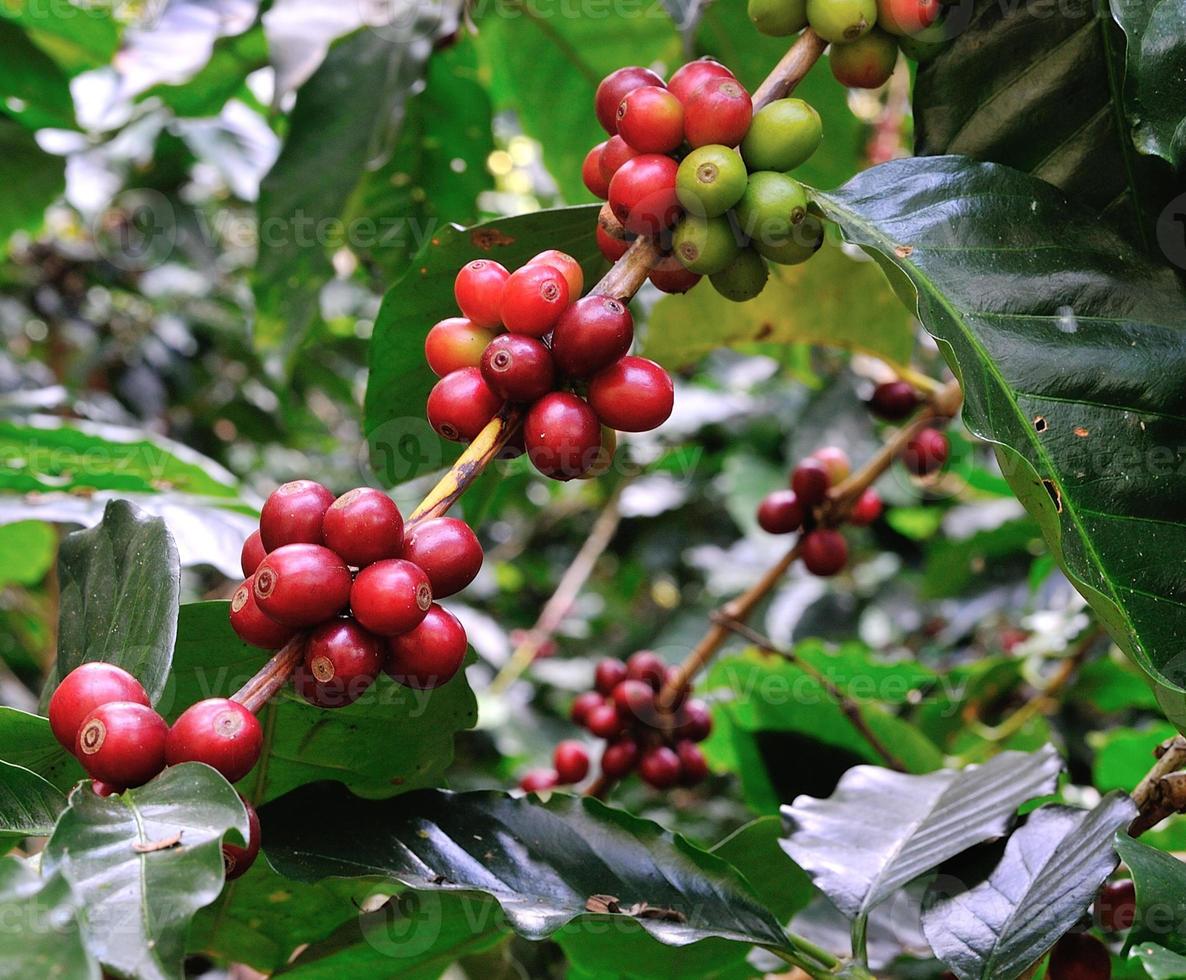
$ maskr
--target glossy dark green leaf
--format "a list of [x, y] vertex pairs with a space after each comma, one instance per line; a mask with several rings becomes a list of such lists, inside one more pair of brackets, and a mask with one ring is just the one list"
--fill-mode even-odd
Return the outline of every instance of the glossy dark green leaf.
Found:
[[1151, 980], [1180, 980], [1186, 976], [1186, 956], [1173, 952], [1154, 942], [1144, 942], [1134, 946], [1129, 953], [1130, 958], [1139, 962]]
[[31, 132], [8, 117], [0, 116], [0, 177], [7, 191], [0, 200], [0, 243], [5, 242], [12, 233], [19, 230], [33, 230], [41, 226], [44, 210], [65, 190], [65, 162], [63, 158], [52, 156], [41, 149]]
[[83, 944], [77, 900], [64, 878], [59, 875], [44, 877], [15, 857], [0, 857], [0, 920], [7, 924], [0, 932], [0, 974], [14, 978], [42, 977], [69, 980], [99, 980], [101, 970]]
[[1178, 557], [1186, 548], [1186, 526], [1166, 522], [1186, 490], [1186, 401], [1177, 380], [1186, 369], [1183, 313], [1186, 291], [1171, 270], [1151, 264], [1050, 185], [1008, 168], [943, 157], [895, 161], [866, 171], [837, 192], [818, 196], [819, 203], [852, 241], [907, 275], [918, 294], [918, 314], [963, 382], [966, 422], [976, 434], [998, 446], [1003, 471], [1024, 505], [1039, 522], [1050, 549], [1124, 649], [1145, 669], [1180, 692], [1186, 683], [1186, 663], [1179, 640], [1186, 631], [1185, 580]]
[[782, 846], [844, 914], [852, 918], [862, 917], [900, 888], [972, 846], [1006, 833], [1022, 803], [1053, 791], [1062, 763], [1052, 746], [1035, 753], [1005, 752], [981, 766], [915, 775], [869, 766], [858, 766], [845, 773], [832, 796], [825, 801], [803, 796], [781, 809], [788, 829]]
[[951, 868], [931, 886], [923, 915], [923, 930], [935, 953], [962, 980], [1002, 980], [1019, 976], [1050, 949], [1053, 938], [1065, 934], [1085, 914], [1099, 888], [1118, 864], [1112, 842], [1116, 831], [1136, 817], [1136, 806], [1127, 795], [1113, 792], [1090, 811], [1057, 805], [1039, 807], [1009, 838], [1000, 861], [983, 880], [972, 881], [967, 869]]
[[64, 793], [85, 775], [76, 759], [56, 742], [46, 718], [5, 706], [0, 706], [0, 761], [32, 771]]
[[[0, 65], [0, 96], [8, 100], [7, 109], [31, 131], [43, 127], [70, 128], [74, 126], [74, 110], [67, 77], [61, 68], [39, 47], [30, 40], [25, 30], [11, 22], [0, 20], [0, 46], [6, 54]], [[19, 111], [14, 110], [14, 104], [20, 106]]]
[[1113, 15], [1124, 31], [1127, 42], [1125, 53], [1125, 88], [1127, 113], [1132, 123], [1137, 146], [1144, 152], [1160, 156], [1180, 170], [1186, 158], [1186, 109], [1180, 97], [1186, 78], [1186, 8], [1173, 0], [1114, 0], [1111, 5]]
[[60, 680], [83, 662], [103, 661], [119, 665], [138, 678], [154, 701], [161, 695], [169, 672], [176, 632], [180, 589], [180, 565], [176, 549], [162, 519], [146, 516], [125, 501], [110, 501], [101, 522], [93, 528], [73, 533], [61, 542], [58, 571], [61, 591], [56, 676]]
[[234, 789], [214, 770], [195, 762], [169, 768], [144, 787], [107, 798], [98, 797], [87, 783], [76, 788], [42, 856], [43, 874], [62, 874], [86, 911], [83, 940], [94, 957], [113, 970], [147, 980], [158, 980], [180, 976], [187, 929], [194, 912], [216, 899], [223, 886], [222, 838], [229, 830], [246, 840], [247, 815]]
[[493, 221], [464, 230], [451, 224], [440, 229], [406, 275], [387, 292], [377, 318], [370, 348], [370, 368], [365, 406], [365, 421], [373, 468], [381, 481], [393, 485], [449, 464], [461, 450], [459, 446], [441, 441], [429, 426], [424, 414], [427, 396], [436, 380], [424, 358], [424, 338], [435, 322], [458, 314], [452, 287], [457, 272], [466, 263], [477, 257], [492, 258], [512, 270], [543, 250], [554, 248], [570, 253], [582, 263], [588, 281], [606, 264], [595, 244], [596, 207], [581, 207], [541, 212]]
[[1115, 848], [1121, 859], [1129, 868], [1136, 888], [1137, 904], [1137, 915], [1131, 938], [1134, 943], [1149, 942], [1157, 943], [1182, 956], [1186, 956], [1186, 864], [1174, 856], [1130, 837], [1125, 833], [1118, 833], [1115, 838]]
[[66, 804], [66, 798], [60, 791], [40, 776], [28, 769], [5, 762], [0, 762], [0, 836], [8, 838], [19, 838], [29, 836], [48, 836], [52, 831], [58, 816]]
[[[648, 821], [609, 808], [595, 800], [556, 794], [546, 803], [496, 792], [452, 793], [428, 789], [387, 801], [366, 801], [344, 797], [340, 785], [327, 784], [304, 788], [269, 805], [261, 816], [269, 828], [268, 856], [278, 871], [296, 880], [315, 881], [332, 876], [377, 875], [422, 890], [481, 892], [495, 897], [513, 928], [526, 938], [541, 939], [588, 913], [587, 904], [593, 896], [612, 896], [627, 910], [641, 904], [669, 912], [664, 916], [636, 916], [644, 929], [661, 942], [679, 946], [712, 936], [759, 944], [783, 945], [783, 934], [775, 918], [755, 901], [744, 882], [728, 864]], [[336, 832], [327, 835], [318, 828], [332, 824]]]

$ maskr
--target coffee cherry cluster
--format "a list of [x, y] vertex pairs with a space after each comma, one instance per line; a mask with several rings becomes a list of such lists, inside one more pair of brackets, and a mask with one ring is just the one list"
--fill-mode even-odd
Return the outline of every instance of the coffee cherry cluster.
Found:
[[[243, 778], [257, 763], [262, 749], [262, 728], [255, 715], [242, 705], [226, 698], [210, 698], [193, 704], [180, 715], [171, 727], [152, 707], [146, 691], [137, 679], [117, 665], [92, 661], [75, 669], [57, 686], [49, 702], [49, 722], [55, 738], [76, 757], [89, 777], [97, 794], [107, 796], [146, 784], [168, 766], [194, 761], [211, 766], [232, 783]], [[228, 881], [244, 873], [254, 860], [260, 845], [259, 821], [252, 807], [244, 800], [252, 830], [246, 846], [222, 845]]]
[[683, 293], [706, 275], [719, 294], [740, 303], [759, 295], [769, 276], [766, 261], [792, 265], [808, 260], [823, 243], [823, 225], [809, 212], [806, 189], [787, 173], [806, 162], [820, 145], [822, 130], [819, 114], [802, 99], [780, 99], [754, 112], [750, 94], [725, 66], [709, 58], [683, 65], [666, 84], [651, 70], [636, 66], [619, 69], [601, 81], [595, 97], [596, 116], [611, 137], [588, 152], [582, 173], [589, 192], [607, 201], [598, 222], [597, 239], [604, 256], [615, 262], [638, 236], [656, 239], [667, 256], [649, 276], [658, 289]]
[[508, 448], [513, 456], [525, 451], [533, 464], [542, 474], [558, 480], [595, 477], [608, 469], [616, 447], [616, 431], [639, 432], [655, 429], [669, 417], [674, 403], [674, 388], [668, 373], [655, 362], [628, 354], [634, 339], [633, 319], [627, 305], [609, 296], [582, 296], [583, 273], [575, 258], [552, 249], [537, 256], [513, 273], [490, 259], [476, 259], [462, 268], [455, 279], [455, 297], [462, 315], [433, 325], [424, 346], [429, 366], [440, 379], [429, 394], [427, 412], [431, 425], [444, 439], [471, 442], [507, 402], [525, 407], [524, 422]]
[[407, 688], [430, 689], [449, 681], [460, 668], [467, 648], [467, 635], [457, 618], [434, 601], [462, 590], [478, 574], [484, 555], [475, 534], [464, 522], [445, 516], [406, 526], [397, 506], [386, 494], [371, 488], [356, 488], [335, 499], [330, 491], [314, 481], [301, 480], [282, 485], [264, 503], [259, 526], [242, 547], [242, 568], [246, 577], [230, 602], [230, 623], [243, 642], [266, 649], [279, 649], [299, 634], [304, 637], [304, 660], [292, 677], [296, 689], [308, 702], [325, 709], [354, 703], [384, 671]]
[[[644, 782], [656, 789], [696, 786], [708, 776], [708, 762], [698, 744], [708, 737], [713, 726], [708, 708], [702, 701], [690, 699], [688, 689], [680, 692], [671, 714], [661, 713], [656, 704], [657, 694], [675, 672], [653, 651], [638, 651], [624, 662], [606, 658], [595, 667], [594, 689], [579, 695], [573, 702], [570, 713], [571, 720], [607, 743], [599, 761], [602, 775], [617, 782], [636, 770]], [[589, 757], [580, 743], [566, 742], [557, 747], [553, 770], [528, 773], [519, 784], [525, 790], [537, 790], [578, 782], [589, 773]]]
[[943, 8], [940, 0], [748, 0], [749, 17], [761, 33], [779, 37], [795, 34], [809, 25], [821, 38], [830, 43], [829, 60], [834, 77], [846, 87], [877, 88], [885, 84], [893, 73], [899, 49], [909, 58], [925, 62], [945, 46], [946, 32], [937, 21]]

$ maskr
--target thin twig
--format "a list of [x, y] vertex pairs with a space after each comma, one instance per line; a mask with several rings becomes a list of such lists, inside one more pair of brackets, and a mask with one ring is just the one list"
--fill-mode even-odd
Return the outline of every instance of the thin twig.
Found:
[[302, 633], [297, 635], [271, 657], [258, 672], [231, 696], [231, 700], [237, 701], [255, 714], [268, 703], [273, 696], [286, 682], [303, 658], [306, 635]]
[[1180, 808], [1177, 804], [1181, 793], [1180, 781], [1170, 779], [1186, 765], [1186, 736], [1179, 734], [1158, 747], [1159, 757], [1155, 764], [1141, 781], [1131, 795], [1141, 812], [1129, 827], [1129, 834], [1136, 837], [1148, 830]]
[[827, 43], [809, 28], [804, 31], [753, 94], [752, 98], [755, 111], [779, 99], [786, 97], [805, 76], [823, 53]]

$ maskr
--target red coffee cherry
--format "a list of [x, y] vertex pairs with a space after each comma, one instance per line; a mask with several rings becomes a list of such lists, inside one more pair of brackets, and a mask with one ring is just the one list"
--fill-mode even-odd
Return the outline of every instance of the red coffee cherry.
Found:
[[231, 599], [229, 616], [231, 627], [244, 643], [266, 650], [276, 650], [284, 646], [298, 632], [295, 627], [282, 624], [265, 614], [256, 601], [254, 594], [255, 578], [253, 574], [238, 588]]
[[846, 541], [840, 533], [832, 529], [822, 528], [808, 532], [804, 537], [802, 543], [802, 560], [808, 571], [817, 576], [826, 577], [834, 575], [844, 568], [847, 562], [848, 550]]
[[676, 174], [679, 166], [672, 157], [656, 154], [643, 154], [625, 162], [610, 180], [609, 202], [614, 214], [627, 230], [635, 234], [653, 237], [670, 228], [677, 222], [682, 211], [676, 192]]
[[604, 698], [595, 691], [587, 691], [577, 696], [571, 706], [569, 716], [571, 721], [578, 726], [584, 727], [587, 723], [588, 717], [592, 710], [604, 704]]
[[617, 121], [618, 133], [630, 146], [642, 153], [669, 153], [680, 147], [684, 137], [684, 111], [681, 102], [662, 86], [642, 86], [631, 91], [623, 98], [617, 110]]
[[588, 377], [618, 360], [628, 352], [634, 336], [633, 319], [627, 307], [618, 300], [608, 296], [592, 295], [581, 299], [567, 309], [556, 324], [552, 339], [552, 353], [556, 364], [565, 375], [576, 378]]
[[899, 421], [911, 415], [919, 406], [920, 398], [914, 387], [907, 382], [901, 380], [881, 383], [877, 385], [868, 403], [870, 411], [879, 418], [888, 421]]
[[631, 241], [613, 237], [599, 224], [596, 230], [596, 239], [599, 250], [608, 261], [612, 263], [621, 258], [629, 249]]
[[737, 146], [746, 135], [753, 117], [753, 105], [749, 94], [737, 79], [721, 77], [707, 80], [688, 97], [686, 104], [685, 122], [686, 140], [694, 147], [716, 144], [732, 147]]
[[92, 790], [97, 796], [104, 798], [114, 795], [118, 795], [123, 791], [120, 787], [97, 780], [92, 780], [91, 784]]
[[529, 458], [535, 467], [546, 476], [559, 480], [568, 480], [583, 476], [598, 459], [602, 443], [601, 424], [591, 407], [577, 396], [564, 392], [552, 392], [535, 402], [529, 410], [524, 423], [525, 441]]
[[589, 712], [586, 721], [586, 726], [590, 733], [600, 738], [607, 739], [613, 738], [621, 732], [623, 725], [619, 713], [615, 704], [611, 702], [602, 704]]
[[640, 155], [640, 152], [631, 146], [620, 136], [613, 136], [606, 144], [599, 161], [601, 179], [606, 183], [608, 197], [608, 189], [613, 177], [626, 162]]
[[630, 738], [623, 738], [608, 744], [603, 752], [600, 763], [602, 774], [611, 779], [622, 779], [629, 775], [637, 763], [640, 752], [637, 742]]
[[687, 787], [692, 787], [704, 781], [709, 776], [709, 769], [707, 759], [699, 746], [688, 740], [681, 740], [676, 745], [676, 753], [680, 762], [680, 784]]
[[242, 876], [252, 865], [258, 855], [261, 843], [261, 830], [259, 818], [253, 806], [244, 798], [240, 797], [248, 816], [249, 829], [246, 846], [224, 842], [222, 846], [225, 880], [232, 881]]
[[1133, 925], [1136, 915], [1136, 894], [1135, 885], [1132, 880], [1126, 879], [1107, 883], [1100, 888], [1094, 904], [1095, 918], [1100, 928], [1107, 932], [1122, 932], [1128, 930]]
[[600, 694], [607, 697], [611, 695], [619, 683], [627, 678], [627, 667], [622, 661], [607, 658], [599, 661], [595, 668], [594, 675], [594, 683], [596, 691]]
[[589, 756], [584, 746], [579, 742], [571, 740], [559, 742], [554, 751], [553, 760], [559, 783], [567, 785], [579, 783], [587, 777], [590, 765]]
[[658, 75], [648, 69], [638, 66], [622, 67], [607, 75], [598, 86], [595, 96], [595, 113], [598, 120], [607, 133], [613, 134], [617, 132], [617, 110], [625, 96], [634, 89], [649, 85], [663, 87], [663, 81]]
[[482, 375], [491, 391], [500, 398], [515, 402], [531, 402], [541, 397], [553, 388], [556, 373], [552, 353], [540, 340], [517, 334], [505, 334], [493, 340], [484, 353], [481, 364]]
[[180, 715], [169, 730], [165, 745], [165, 759], [169, 766], [191, 761], [205, 763], [219, 772], [230, 782], [235, 782], [245, 777], [259, 759], [262, 747], [262, 727], [254, 714], [241, 704], [225, 698], [211, 698], [193, 704]]
[[769, 534], [784, 534], [794, 532], [802, 526], [805, 514], [804, 509], [794, 491], [788, 489], [774, 491], [762, 499], [757, 510], [757, 520], [760, 527]]
[[349, 618], [330, 621], [314, 630], [307, 641], [303, 663], [294, 675], [294, 688], [310, 703], [321, 708], [339, 708], [354, 703], [367, 691], [383, 668], [386, 654], [381, 640]]
[[635, 432], [648, 431], [658, 427], [670, 416], [674, 403], [674, 388], [671, 378], [663, 368], [654, 362], [637, 356], [626, 356], [593, 377], [589, 386], [589, 402], [600, 421], [618, 431]]
[[254, 575], [253, 594], [260, 610], [269, 617], [285, 625], [299, 628], [312, 626], [332, 618], [347, 607], [351, 590], [351, 573], [339, 555], [321, 545], [290, 544], [270, 553]]
[[143, 785], [165, 768], [165, 747], [169, 729], [163, 718], [149, 707], [139, 703], [126, 701], [112, 701], [98, 706], [85, 718], [77, 733], [74, 752], [89, 777], [122, 789]]
[[849, 522], [855, 526], [866, 526], [871, 524], [879, 518], [883, 510], [882, 500], [876, 490], [869, 488], [862, 493], [853, 506], [848, 518]]
[[439, 377], [443, 377], [457, 370], [478, 366], [484, 349], [496, 335], [494, 329], [477, 326], [466, 318], [455, 317], [442, 320], [431, 328], [425, 339], [425, 356], [430, 369]]
[[622, 725], [627, 726], [641, 722], [649, 724], [656, 720], [655, 699], [655, 689], [645, 681], [628, 678], [617, 685], [611, 694]]
[[1056, 943], [1050, 957], [1046, 976], [1051, 980], [1108, 980], [1111, 976], [1111, 958], [1107, 947], [1095, 937], [1085, 933], [1069, 933]]
[[568, 285], [570, 302], [579, 298], [584, 291], [584, 273], [580, 263], [572, 255], [556, 249], [550, 249], [537, 254], [526, 263], [526, 267], [544, 265], [554, 269], [563, 275]]
[[475, 578], [483, 562], [482, 548], [472, 529], [464, 522], [456, 518], [442, 517], [421, 522], [409, 528], [405, 536], [404, 557], [424, 570], [430, 581], [434, 598], [441, 599], [461, 591]]
[[95, 661], [82, 664], [70, 672], [58, 685], [49, 701], [48, 716], [53, 736], [69, 751], [74, 752], [78, 732], [83, 722], [97, 707], [111, 701], [132, 702], [149, 708], [150, 700], [141, 683], [130, 673], [113, 664]]
[[658, 691], [663, 685], [667, 677], [668, 671], [667, 665], [659, 655], [650, 650], [643, 650], [633, 654], [626, 660], [626, 678], [642, 681], [648, 684], [654, 691]]
[[706, 703], [697, 699], [688, 701], [680, 710], [678, 714], [678, 724], [676, 733], [679, 738], [694, 742], [701, 742], [708, 738], [712, 730], [712, 720], [711, 713]]
[[801, 504], [806, 508], [812, 508], [823, 502], [831, 485], [831, 480], [828, 471], [820, 461], [809, 457], [798, 464], [792, 472], [791, 485]]
[[732, 79], [735, 75], [727, 68], [715, 60], [706, 57], [685, 64], [674, 73], [667, 85], [668, 90], [682, 103], [686, 105], [690, 97], [701, 85], [712, 79]]
[[927, 428], [922, 430], [908, 442], [902, 453], [902, 462], [910, 472], [917, 476], [926, 476], [934, 473], [943, 467], [950, 455], [950, 445], [946, 434], [932, 428]]
[[320, 544], [322, 540], [322, 524], [325, 513], [334, 500], [334, 495], [324, 486], [309, 480], [297, 480], [282, 485], [268, 497], [261, 511], [260, 532], [262, 544], [269, 553], [285, 545], [301, 543]]
[[257, 529], [251, 533], [244, 543], [241, 553], [241, 565], [245, 578], [252, 576], [267, 553], [262, 543], [260, 531]]
[[569, 304], [569, 288], [567, 278], [551, 265], [526, 265], [512, 274], [504, 289], [501, 307], [502, 322], [509, 332], [541, 338], [550, 331]]
[[379, 490], [364, 487], [352, 489], [337, 499], [326, 512], [323, 524], [324, 544], [338, 555], [349, 565], [360, 568], [380, 560], [397, 557], [401, 554], [403, 546], [403, 519], [395, 502]]
[[608, 180], [603, 177], [601, 169], [601, 155], [608, 141], [605, 141], [596, 145], [589, 150], [582, 164], [582, 179], [586, 187], [593, 196], [602, 200], [606, 200], [608, 196]]
[[432, 427], [441, 437], [453, 442], [468, 442], [475, 438], [497, 414], [503, 403], [491, 390], [477, 367], [456, 370], [440, 379], [430, 392], [427, 402], [427, 416]]
[[455, 300], [463, 315], [479, 327], [493, 328], [500, 324], [500, 311], [503, 289], [511, 274], [500, 264], [488, 259], [476, 259], [461, 268], [455, 280], [454, 289]]
[[656, 288], [665, 293], [672, 294], [679, 294], [686, 293], [700, 281], [703, 276], [690, 272], [675, 256], [664, 256], [653, 266], [648, 275], [649, 280]]
[[890, 34], [897, 36], [906, 36], [916, 34], [935, 22], [943, 7], [938, 0], [877, 0], [877, 26]]
[[644, 781], [654, 788], [659, 790], [671, 788], [678, 783], [681, 771], [680, 759], [674, 750], [666, 746], [659, 746], [650, 749], [643, 754], [639, 764], [639, 774]]
[[455, 616], [437, 604], [433, 604], [422, 622], [410, 632], [391, 638], [388, 642], [388, 655], [384, 669], [397, 682], [413, 689], [424, 690], [434, 689], [450, 681], [463, 664], [467, 647], [467, 638], [464, 628]]
[[557, 772], [546, 770], [539, 770], [526, 773], [519, 782], [520, 789], [527, 792], [539, 793], [553, 789], [559, 784], [559, 778]]
[[355, 619], [366, 629], [382, 636], [392, 636], [407, 632], [417, 626], [425, 617], [432, 603], [433, 595], [428, 575], [419, 566], [406, 559], [391, 559], [372, 564], [358, 573], [349, 596], [349, 603]]
[[830, 486], [835, 486], [845, 480], [851, 474], [851, 462], [846, 452], [838, 446], [825, 446], [813, 452], [811, 457], [823, 465], [828, 474]]

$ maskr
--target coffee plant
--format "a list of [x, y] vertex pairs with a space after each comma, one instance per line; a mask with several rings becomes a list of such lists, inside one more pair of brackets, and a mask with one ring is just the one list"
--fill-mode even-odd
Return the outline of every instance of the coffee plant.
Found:
[[15, 0], [1, 8], [0, 439], [0, 835], [0, 977], [332, 977], [846, 977], [1085, 980], [1186, 977], [1186, 396], [1186, 5], [1177, 0], [1045, 4], [988, 0], [442, 0], [351, 5], [317, 0], [168, 0], [133, 5]]

